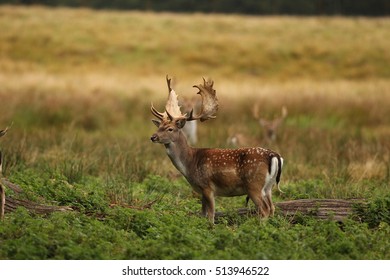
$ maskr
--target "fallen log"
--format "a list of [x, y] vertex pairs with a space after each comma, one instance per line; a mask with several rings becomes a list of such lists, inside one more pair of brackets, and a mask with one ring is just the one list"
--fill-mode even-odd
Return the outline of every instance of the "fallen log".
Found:
[[298, 200], [279, 202], [275, 204], [282, 212], [286, 216], [294, 216], [298, 213], [315, 217], [321, 219], [331, 219], [337, 221], [342, 221], [347, 218], [354, 214], [354, 209], [357, 204], [362, 204], [365, 202], [363, 200], [355, 199], [302, 199]]
[[56, 206], [44, 205], [30, 201], [6, 197], [5, 209], [5, 213], [14, 211], [15, 210], [19, 207], [23, 207], [27, 209], [29, 211], [33, 213], [40, 214], [46, 214], [57, 211], [70, 211], [74, 210], [70, 207], [64, 206]]
[[[68, 211], [73, 209], [65, 206], [54, 206], [44, 205], [30, 201], [6, 196], [6, 187], [16, 194], [20, 194], [23, 191], [21, 187], [11, 182], [7, 179], [3, 177], [2, 172], [2, 154], [0, 150], [0, 220], [3, 220], [5, 213], [14, 211], [17, 207], [25, 207], [28, 211], [39, 214], [47, 214], [56, 211]], [[6, 135], [9, 129], [12, 125], [0, 131], [0, 138]]]
[[15, 210], [19, 207], [24, 207], [30, 212], [38, 214], [48, 214], [57, 211], [70, 211], [74, 210], [70, 207], [64, 206], [59, 206], [45, 205], [34, 202], [28, 200], [22, 199], [6, 196], [6, 188], [16, 193], [21, 193], [22, 191], [21, 187], [17, 185], [12, 183], [4, 178], [0, 178], [0, 192], [1, 196], [0, 209], [0, 219], [3, 219], [5, 214], [11, 212]]
[[[276, 210], [276, 214], [280, 214], [285, 216], [293, 221], [300, 215], [309, 216], [324, 220], [328, 219], [340, 222], [354, 214], [355, 205], [364, 203], [364, 200], [354, 199], [301, 199], [297, 200], [285, 201], [275, 203]], [[239, 215], [258, 215], [254, 209], [246, 208], [240, 208], [237, 213]], [[216, 218], [227, 217], [228, 213], [216, 212]]]

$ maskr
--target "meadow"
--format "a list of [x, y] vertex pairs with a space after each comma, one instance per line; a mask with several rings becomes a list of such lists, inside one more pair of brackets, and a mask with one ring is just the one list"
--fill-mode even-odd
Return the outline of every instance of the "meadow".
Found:
[[[0, 139], [0, 147], [4, 157], [3, 175], [23, 189], [22, 198], [45, 204], [71, 207], [73, 211], [39, 215], [22, 208], [7, 214], [0, 224], [0, 259], [390, 259], [390, 55], [388, 51], [390, 23], [388, 18], [301, 17], [252, 17], [248, 16], [97, 11], [81, 9], [0, 6], [0, 130], [12, 124], [7, 135]], [[236, 214], [235, 210], [244, 207], [245, 197], [217, 198], [217, 211], [229, 213], [212, 227], [200, 214], [200, 200], [170, 162], [163, 147], [149, 141], [156, 128], [151, 122], [150, 103], [162, 109], [166, 96], [165, 74], [172, 76], [179, 96], [196, 95], [192, 85], [200, 83], [202, 76], [213, 78], [220, 103], [218, 118], [199, 125], [199, 147], [229, 147], [226, 141], [231, 131], [238, 131], [258, 140], [258, 145], [278, 150], [285, 160], [280, 192], [274, 189], [274, 201], [284, 201], [305, 198], [364, 199], [368, 204], [342, 223], [298, 215], [294, 221], [277, 211], [275, 216], [266, 220]], [[252, 105], [260, 103], [260, 116], [271, 119], [285, 106], [289, 113], [274, 143], [268, 144], [263, 141], [263, 131], [252, 115]]]

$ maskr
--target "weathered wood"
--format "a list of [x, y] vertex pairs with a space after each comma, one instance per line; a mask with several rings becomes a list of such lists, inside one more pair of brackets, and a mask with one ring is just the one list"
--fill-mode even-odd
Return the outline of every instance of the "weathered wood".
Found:
[[[297, 200], [278, 202], [275, 203], [276, 209], [276, 213], [281, 213], [281, 214], [294, 220], [297, 215], [303, 215], [315, 217], [319, 219], [329, 219], [337, 221], [342, 221], [349, 217], [353, 214], [354, 205], [364, 203], [364, 200], [354, 199], [350, 199], [346, 200], [342, 199], [301, 199]], [[258, 215], [254, 209], [246, 208], [240, 208], [237, 213], [240, 215]], [[225, 217], [228, 215], [226, 213], [216, 212], [216, 218]]]
[[15, 198], [7, 196], [5, 191], [7, 186], [12, 192], [21, 193], [22, 191], [21, 187], [17, 185], [12, 183], [4, 178], [0, 178], [0, 191], [2, 199], [1, 204], [1, 218], [4, 218], [4, 214], [11, 212], [15, 210], [19, 207], [24, 207], [29, 211], [33, 213], [40, 214], [46, 214], [51, 213], [57, 211], [69, 211], [74, 210], [70, 207], [64, 206], [57, 206], [45, 205], [34, 202], [27, 200]]
[[[56, 211], [68, 211], [73, 209], [65, 206], [54, 206], [44, 205], [30, 201], [6, 196], [6, 188], [10, 189], [13, 193], [19, 194], [23, 191], [21, 187], [11, 182], [7, 179], [3, 177], [2, 172], [2, 154], [0, 150], [0, 220], [3, 220], [5, 213], [14, 211], [17, 207], [25, 207], [28, 211], [39, 214], [45, 214], [50, 213]], [[0, 138], [7, 134], [7, 132], [12, 125], [0, 131]]]
[[6, 197], [5, 210], [6, 213], [11, 212], [15, 210], [19, 207], [23, 207], [30, 211], [31, 212], [38, 214], [46, 214], [57, 211], [69, 211], [73, 210], [72, 208], [65, 206], [54, 206], [44, 205], [30, 201]]
[[8, 179], [4, 178], [0, 178], [0, 182], [1, 184], [6, 186], [12, 190], [13, 192], [18, 193], [22, 193], [23, 191], [21, 187], [11, 182]]
[[343, 199], [302, 199], [298, 200], [279, 202], [275, 204], [282, 212], [285, 216], [294, 217], [298, 213], [305, 215], [313, 216], [322, 219], [330, 219], [338, 221], [342, 221], [349, 217], [353, 214], [354, 205], [364, 203], [364, 200], [352, 199], [347, 200]]

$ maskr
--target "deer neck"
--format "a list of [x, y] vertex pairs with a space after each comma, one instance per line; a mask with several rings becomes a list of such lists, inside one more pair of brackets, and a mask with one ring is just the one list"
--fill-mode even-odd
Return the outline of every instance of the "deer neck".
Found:
[[194, 151], [195, 149], [189, 146], [185, 137], [183, 133], [179, 131], [180, 134], [177, 141], [169, 143], [170, 144], [165, 144], [167, 154], [176, 168], [186, 177], [188, 177], [190, 170], [189, 170], [193, 157]]

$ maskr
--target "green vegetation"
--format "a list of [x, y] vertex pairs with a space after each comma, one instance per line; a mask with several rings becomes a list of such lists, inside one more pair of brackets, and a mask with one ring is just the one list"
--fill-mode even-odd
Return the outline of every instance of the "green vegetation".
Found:
[[[0, 147], [4, 156], [3, 174], [24, 189], [23, 198], [45, 204], [71, 206], [75, 211], [55, 213], [43, 216], [32, 214], [21, 208], [7, 214], [0, 224], [0, 259], [390, 259], [390, 205], [389, 181], [390, 177], [390, 89], [389, 24], [389, 19], [372, 19], [216, 16], [93, 11], [84, 9], [21, 8], [1, 6], [0, 14], [0, 130], [14, 122], [7, 135], [0, 139]], [[150, 101], [160, 108], [166, 93], [165, 77], [167, 73], [177, 78], [175, 87], [181, 96], [196, 93], [190, 86], [199, 82], [202, 76], [212, 76], [221, 103], [218, 118], [200, 125], [199, 146], [225, 147], [229, 131], [237, 130], [256, 138], [262, 146], [262, 130], [251, 114], [253, 103], [260, 102], [260, 115], [269, 118], [279, 113], [282, 106], [287, 106], [288, 115], [272, 148], [280, 152], [285, 159], [281, 188], [285, 193], [274, 192], [275, 201], [309, 198], [363, 198], [368, 205], [356, 208], [356, 214], [342, 224], [301, 216], [294, 223], [279, 213], [274, 217], [262, 222], [256, 217], [237, 216], [234, 210], [244, 206], [245, 197], [217, 199], [217, 210], [229, 213], [213, 227], [201, 216], [199, 198], [173, 167], [162, 146], [151, 143], [149, 139], [155, 128], [151, 122]]]

